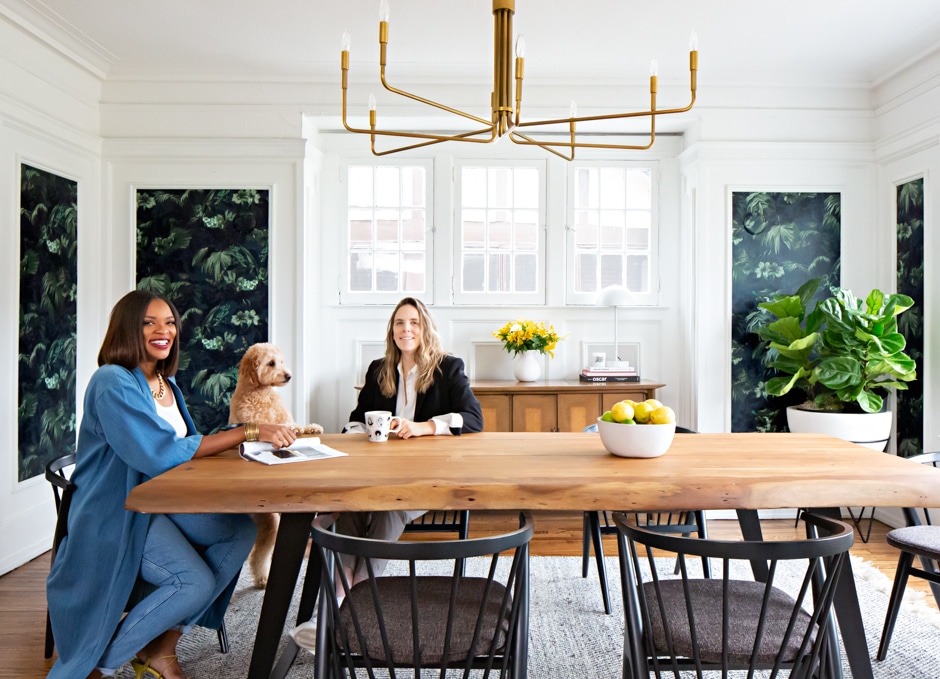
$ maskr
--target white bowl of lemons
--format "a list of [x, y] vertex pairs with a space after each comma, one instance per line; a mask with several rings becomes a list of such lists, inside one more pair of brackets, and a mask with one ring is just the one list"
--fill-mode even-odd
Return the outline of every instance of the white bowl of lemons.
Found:
[[672, 409], [653, 398], [642, 402], [635, 402], [629, 399], [617, 403], [597, 420], [598, 429], [603, 445], [611, 454], [622, 457], [639, 458], [650, 458], [662, 456], [670, 448], [675, 432], [675, 415]]

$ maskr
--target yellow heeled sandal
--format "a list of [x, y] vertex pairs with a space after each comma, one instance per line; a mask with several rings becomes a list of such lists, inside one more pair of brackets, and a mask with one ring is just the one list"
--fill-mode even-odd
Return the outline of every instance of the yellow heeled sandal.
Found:
[[166, 659], [170, 660], [169, 665], [175, 662], [179, 663], [176, 655], [169, 655], [155, 658], [148, 658], [145, 662], [135, 658], [131, 660], [131, 665], [135, 673], [136, 679], [164, 679], [164, 675], [159, 671], [152, 667], [150, 663], [155, 660], [162, 660]]

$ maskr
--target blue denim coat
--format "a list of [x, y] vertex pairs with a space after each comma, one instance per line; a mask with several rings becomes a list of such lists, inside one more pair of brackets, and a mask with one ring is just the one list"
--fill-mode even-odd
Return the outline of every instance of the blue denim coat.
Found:
[[[127, 495], [135, 486], [192, 458], [201, 441], [174, 379], [168, 380], [190, 435], [180, 439], [170, 424], [158, 415], [149, 385], [139, 367], [132, 371], [116, 365], [103, 365], [93, 374], [86, 392], [72, 480], [75, 486], [68, 524], [68, 535], [61, 545], [47, 581], [47, 601], [59, 658], [48, 675], [50, 679], [85, 677], [96, 667], [121, 619], [138, 576], [150, 516], [123, 509]], [[218, 627], [232, 591], [230, 586], [212, 606], [200, 624]]]

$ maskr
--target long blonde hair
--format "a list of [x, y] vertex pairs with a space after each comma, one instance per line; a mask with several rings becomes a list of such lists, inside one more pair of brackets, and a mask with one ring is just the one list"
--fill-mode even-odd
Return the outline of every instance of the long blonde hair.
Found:
[[378, 376], [378, 384], [383, 395], [388, 398], [396, 394], [398, 382], [398, 365], [401, 359], [401, 353], [394, 340], [394, 321], [398, 310], [405, 306], [412, 306], [418, 311], [421, 327], [421, 339], [415, 357], [417, 368], [416, 393], [424, 393], [433, 382], [435, 372], [446, 354], [442, 347], [436, 325], [428, 309], [420, 300], [410, 297], [405, 297], [397, 304], [389, 320], [386, 335], [386, 351]]

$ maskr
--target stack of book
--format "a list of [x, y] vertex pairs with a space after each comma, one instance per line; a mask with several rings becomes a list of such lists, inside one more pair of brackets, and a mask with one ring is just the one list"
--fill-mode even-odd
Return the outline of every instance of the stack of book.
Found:
[[630, 367], [590, 367], [582, 370], [579, 379], [582, 382], [639, 382], [640, 378], [636, 368]]

